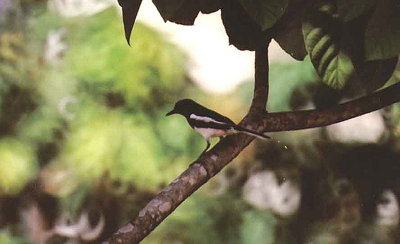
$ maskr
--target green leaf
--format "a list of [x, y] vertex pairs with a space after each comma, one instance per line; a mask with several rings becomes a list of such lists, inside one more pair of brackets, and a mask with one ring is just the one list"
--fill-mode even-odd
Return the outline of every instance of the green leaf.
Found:
[[[306, 49], [315, 68], [324, 83], [335, 89], [342, 89], [352, 77], [354, 73], [354, 66], [349, 54], [345, 51], [346, 45], [345, 41], [347, 37], [344, 34], [344, 28], [334, 17], [321, 12], [317, 12], [311, 14], [309, 19], [303, 23], [303, 33]], [[320, 10], [328, 9], [329, 5], [327, 7], [323, 6]]]
[[304, 40], [302, 34], [302, 30], [301, 23], [300, 21], [298, 26], [293, 26], [293, 28], [288, 30], [288, 31], [277, 34], [274, 39], [279, 45], [283, 50], [295, 59], [300, 61], [304, 59], [307, 54], [307, 52], [305, 48]]
[[153, 0], [153, 3], [156, 7], [165, 22], [170, 19], [183, 4], [186, 0]]
[[296, 1], [290, 1], [288, 5], [285, 13], [279, 21], [274, 28], [276, 31], [274, 38], [283, 50], [297, 60], [303, 60], [307, 54], [302, 33], [302, 22], [304, 11], [308, 8], [302, 0], [298, 0]]
[[129, 45], [130, 45], [130, 40], [131, 32], [133, 28], [137, 15], [139, 8], [141, 4], [142, 0], [118, 0], [119, 5], [122, 7], [123, 19], [125, 34], [126, 39]]
[[344, 21], [350, 21], [360, 16], [368, 11], [375, 4], [376, 0], [337, 0], [337, 6], [339, 17]]
[[220, 9], [220, 4], [219, 0], [168, 0], [170, 1], [164, 0], [153, 0], [154, 5], [156, 6], [159, 12], [163, 18], [165, 22], [168, 21], [174, 22], [178, 24], [187, 25], [193, 25], [196, 18], [199, 12], [205, 13], [209, 13], [214, 12]]
[[229, 44], [232, 44], [240, 50], [247, 50], [254, 51], [259, 44], [267, 41], [266, 34], [262, 32], [260, 27], [247, 13], [241, 4], [236, 0], [223, 0], [221, 8], [221, 17], [227, 34], [229, 38]]
[[371, 60], [386, 59], [391, 58], [397, 56], [400, 52], [400, 2], [393, 0], [382, 0], [378, 2], [375, 11], [372, 15], [369, 21], [366, 29], [365, 38], [365, 56], [366, 60]]
[[383, 86], [389, 79], [392, 75], [396, 67], [397, 62], [399, 58], [395, 57], [390, 59], [380, 60], [369, 61], [364, 63], [357, 68], [358, 73], [360, 79], [362, 83], [366, 88], [369, 93]]
[[288, 0], [267, 0], [269, 1], [263, 0], [239, 0], [247, 12], [261, 27], [263, 31], [268, 29], [274, 25], [280, 18], [284, 13], [288, 4]]

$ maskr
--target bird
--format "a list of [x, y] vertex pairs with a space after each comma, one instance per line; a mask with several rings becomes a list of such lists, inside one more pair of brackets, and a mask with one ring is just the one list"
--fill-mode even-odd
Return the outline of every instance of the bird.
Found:
[[172, 110], [165, 115], [168, 116], [175, 114], [181, 115], [185, 117], [189, 125], [196, 131], [206, 140], [207, 144], [201, 155], [205, 153], [210, 147], [210, 138], [214, 137], [218, 137], [222, 138], [224, 136], [233, 134], [242, 133], [256, 137], [263, 140], [268, 140], [273, 139], [266, 135], [244, 128], [236, 124], [230, 119], [222, 115], [199, 104], [191, 99], [183, 99], [176, 102]]

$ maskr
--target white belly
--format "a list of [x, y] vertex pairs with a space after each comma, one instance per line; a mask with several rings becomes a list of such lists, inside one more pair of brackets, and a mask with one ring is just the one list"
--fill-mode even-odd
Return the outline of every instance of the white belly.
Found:
[[233, 131], [226, 131], [217, 129], [207, 128], [198, 128], [194, 127], [195, 130], [205, 138], [207, 139], [211, 137], [218, 137], [223, 136], [228, 134], [232, 134]]

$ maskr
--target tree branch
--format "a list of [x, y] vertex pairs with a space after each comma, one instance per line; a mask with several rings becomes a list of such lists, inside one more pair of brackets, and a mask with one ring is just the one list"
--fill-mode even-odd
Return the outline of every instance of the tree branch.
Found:
[[[169, 185], [165, 188], [150, 201], [145, 208], [141, 210], [136, 218], [126, 225], [118, 230], [108, 241], [108, 243], [138, 243], [144, 238], [183, 202], [187, 198], [217, 173], [237, 156], [254, 138], [246, 135], [240, 135], [229, 136], [223, 139], [209, 151], [197, 160], [185, 171]], [[384, 107], [393, 103], [400, 101], [400, 83], [398, 83], [368, 96], [335, 106], [329, 109], [274, 113], [264, 113], [262, 119], [257, 119], [249, 114], [241, 123], [241, 125], [261, 131], [284, 131], [320, 127], [336, 123], [362, 115]]]
[[[241, 135], [231, 137], [227, 137], [221, 141], [209, 151], [204, 154], [176, 179], [159, 193], [153, 200], [149, 202], [145, 208], [141, 210], [136, 218], [126, 225], [118, 230], [108, 241], [110, 243], [138, 243], [144, 238], [183, 202], [188, 197], [217, 173], [237, 156], [254, 138], [249, 136]], [[255, 82], [253, 99], [249, 112], [246, 116], [239, 124], [243, 126], [251, 126], [255, 121], [259, 121], [266, 112], [266, 106], [268, 98], [269, 86], [269, 75], [268, 52], [269, 41], [259, 46], [255, 52]]]
[[264, 45], [260, 45], [255, 51], [255, 82], [253, 98], [250, 109], [250, 112], [265, 112], [268, 99], [269, 87], [269, 72], [268, 55], [268, 51], [269, 41]]
[[396, 84], [364, 97], [342, 104], [340, 104], [330, 108], [318, 110], [308, 110], [288, 112], [282, 112], [265, 114], [258, 128], [259, 131], [268, 132], [299, 130], [303, 129], [320, 127], [329, 125], [343, 121], [371, 112], [382, 108], [397, 102], [400, 101], [400, 83], [396, 83]]

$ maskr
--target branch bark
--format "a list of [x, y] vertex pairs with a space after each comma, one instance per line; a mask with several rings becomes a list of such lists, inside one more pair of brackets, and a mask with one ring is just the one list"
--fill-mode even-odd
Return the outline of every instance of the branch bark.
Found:
[[[145, 208], [141, 210], [136, 218], [126, 225], [118, 230], [108, 241], [108, 243], [138, 243], [144, 238], [183, 202], [187, 198], [217, 173], [237, 156], [254, 138], [246, 135], [238, 134], [240, 135], [229, 136], [223, 139], [208, 152], [198, 159], [184, 172], [150, 201]], [[262, 132], [285, 131], [312, 128], [324, 126], [336, 123], [362, 115], [384, 107], [396, 102], [400, 101], [400, 83], [391, 86], [375, 93], [328, 109], [320, 110], [309, 110], [289, 112], [272, 113], [260, 112], [265, 109], [266, 99], [258, 98], [256, 93], [261, 91], [268, 92], [268, 78], [266, 86], [259, 83], [263, 88], [257, 88], [257, 80], [255, 83], [255, 94], [252, 105], [257, 106], [257, 109], [250, 109], [249, 113], [240, 124], [249, 128]]]
[[264, 117], [259, 126], [258, 130], [265, 132], [273, 132], [297, 130], [320, 127], [329, 125], [350, 119], [382, 108], [400, 101], [400, 83], [396, 83], [396, 84], [369, 95], [330, 108], [318, 110], [308, 110], [288, 112], [269, 113], [264, 115]]
[[268, 49], [269, 43], [266, 45], [262, 45], [255, 49], [255, 81], [253, 98], [250, 109], [249, 113], [262, 112], [266, 111], [266, 107], [268, 99], [269, 87], [269, 72], [268, 53]]

